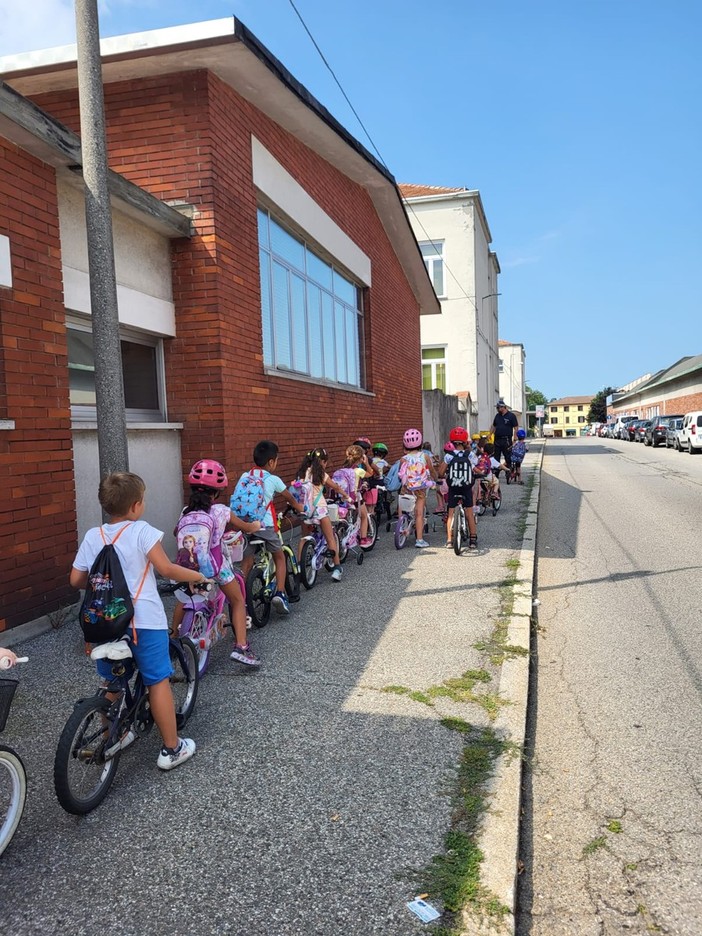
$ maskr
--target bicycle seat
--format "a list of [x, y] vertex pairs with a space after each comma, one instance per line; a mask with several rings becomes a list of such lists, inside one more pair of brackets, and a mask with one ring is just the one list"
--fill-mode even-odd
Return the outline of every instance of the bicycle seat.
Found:
[[130, 644], [124, 639], [101, 644], [93, 648], [90, 654], [90, 658], [94, 661], [101, 659], [120, 660], [130, 658], [133, 656]]
[[250, 546], [265, 545], [265, 541], [259, 538], [258, 538], [252, 537], [254, 538], [249, 538], [248, 542]]

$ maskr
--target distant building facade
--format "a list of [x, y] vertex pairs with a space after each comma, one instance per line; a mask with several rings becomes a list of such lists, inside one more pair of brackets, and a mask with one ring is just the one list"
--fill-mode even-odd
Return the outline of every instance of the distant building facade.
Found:
[[559, 438], [576, 436], [580, 435], [580, 430], [585, 428], [587, 421], [587, 417], [594, 394], [590, 396], [574, 396], [552, 401], [546, 405], [546, 410], [544, 426], [549, 425], [549, 435]]
[[636, 415], [643, 419], [649, 419], [659, 416], [684, 414], [702, 409], [702, 355], [684, 357], [668, 367], [654, 374], [638, 380], [610, 396], [607, 401], [608, 411], [608, 419], [626, 415]]
[[527, 408], [526, 397], [525, 363], [526, 355], [523, 344], [510, 342], [505, 340], [498, 340], [499, 366], [499, 397], [505, 401], [510, 409], [514, 412], [522, 426], [527, 426], [526, 410]]
[[407, 207], [408, 216], [441, 306], [441, 315], [421, 324], [423, 390], [439, 389], [448, 394], [470, 399], [469, 427], [488, 428], [493, 420], [495, 402], [499, 396], [498, 313], [497, 293], [500, 269], [497, 255], [489, 249], [492, 238], [479, 192], [470, 189], [401, 184], [399, 188]]

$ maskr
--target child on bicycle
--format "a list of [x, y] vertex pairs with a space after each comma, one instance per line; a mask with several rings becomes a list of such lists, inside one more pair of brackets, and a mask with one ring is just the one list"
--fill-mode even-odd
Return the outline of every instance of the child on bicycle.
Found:
[[[229, 658], [246, 665], [258, 668], [262, 662], [254, 655], [247, 638], [245, 600], [226, 551], [222, 549], [222, 539], [229, 526], [246, 534], [260, 531], [260, 522], [245, 522], [234, 516], [228, 505], [216, 503], [222, 492], [227, 489], [228, 481], [225, 469], [219, 462], [209, 459], [201, 459], [193, 465], [188, 476], [191, 492], [188, 504], [183, 510], [174, 532], [178, 542], [177, 564], [189, 568], [194, 566], [204, 572], [217, 583], [229, 602], [235, 642]], [[178, 600], [173, 613], [172, 631], [176, 636], [179, 632], [185, 612], [185, 605]]]
[[526, 433], [524, 429], [520, 428], [517, 432], [517, 441], [513, 443], [510, 455], [510, 459], [513, 471], [513, 477], [519, 484], [523, 484], [521, 477], [521, 466], [525, 456], [527, 449], [525, 441]]
[[469, 533], [469, 550], [477, 550], [477, 527], [472, 505], [473, 474], [468, 445], [468, 431], [463, 427], [455, 427], [450, 433], [448, 445], [453, 446], [447, 452], [438, 472], [439, 478], [448, 478], [448, 496], [447, 537], [446, 548], [452, 548], [451, 536], [454, 512], [460, 496], [464, 507]]
[[402, 484], [401, 493], [414, 495], [416, 499], [415, 510], [416, 548], [425, 548], [429, 546], [428, 542], [423, 539], [427, 490], [434, 486], [437, 477], [430, 454], [422, 449], [422, 433], [416, 429], [408, 429], [403, 436], [404, 455], [400, 461], [399, 473]]
[[[289, 604], [285, 589], [286, 563], [282, 540], [278, 530], [273, 498], [279, 493], [293, 509], [300, 513], [304, 513], [304, 507], [291, 495], [282, 479], [274, 474], [278, 462], [279, 450], [277, 444], [269, 440], [261, 440], [253, 450], [254, 468], [241, 475], [230, 501], [232, 512], [241, 519], [254, 519], [251, 513], [252, 508], [259, 516], [262, 525], [255, 536], [264, 541], [274, 560], [276, 575], [276, 591], [271, 602], [278, 614], [289, 615]], [[254, 549], [248, 546], [240, 566], [245, 579], [254, 563]], [[255, 509], [250, 506], [250, 495], [255, 488], [256, 494]]]
[[377, 470], [381, 479], [383, 478], [386, 470], [390, 467], [390, 463], [387, 460], [388, 446], [381, 442], [379, 443], [374, 443], [372, 447], [372, 454], [371, 463]]
[[363, 449], [357, 445], [350, 445], [345, 452], [345, 460], [341, 468], [334, 473], [333, 478], [336, 484], [343, 489], [345, 495], [353, 501], [359, 500], [359, 515], [360, 519], [359, 544], [363, 549], [373, 545], [373, 541], [368, 536], [368, 511], [363, 499], [358, 497], [362, 482], [373, 475], [374, 471]]
[[[161, 544], [163, 533], [141, 519], [145, 509], [145, 484], [138, 475], [126, 471], [106, 475], [99, 484], [98, 499], [109, 519], [106, 524], [87, 531], [72, 565], [69, 580], [71, 587], [81, 589], [86, 587], [90, 569], [105, 543], [113, 543], [130, 592], [135, 598], [134, 626], [136, 638], [131, 645], [132, 656], [148, 689], [150, 709], [164, 741], [156, 765], [162, 770], [171, 770], [195, 755], [196, 745], [192, 739], [178, 737], [174, 702], [169, 680], [172, 673], [169, 650], [168, 624], [165, 610], [158, 592], [154, 570], [163, 577], [196, 583], [208, 581], [201, 571], [181, 568], [170, 561]], [[98, 674], [106, 681], [112, 680], [112, 663], [108, 660], [97, 660]]]
[[320, 447], [307, 453], [298, 469], [297, 480], [305, 486], [304, 500], [306, 520], [303, 524], [299, 553], [301, 554], [303, 542], [302, 537], [311, 533], [313, 524], [318, 524], [326, 540], [329, 552], [333, 559], [334, 568], [331, 575], [333, 581], [337, 582], [341, 580], [342, 570], [332, 523], [328, 515], [328, 510], [324, 493], [325, 487], [334, 492], [340, 500], [351, 500], [342, 488], [333, 481], [327, 473], [328, 453]]

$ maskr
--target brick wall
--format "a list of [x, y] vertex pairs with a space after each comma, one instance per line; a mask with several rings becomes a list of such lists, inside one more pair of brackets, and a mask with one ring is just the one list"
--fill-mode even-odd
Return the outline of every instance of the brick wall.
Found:
[[[183, 200], [197, 207], [195, 238], [174, 244], [173, 265], [178, 338], [167, 343], [166, 358], [170, 418], [183, 422], [183, 472], [195, 458], [207, 455], [222, 459], [232, 476], [249, 465], [251, 449], [260, 438], [273, 438], [281, 447], [280, 473], [287, 478], [311, 445], [325, 445], [338, 465], [344, 447], [361, 434], [388, 443], [392, 456], [401, 454], [401, 433], [409, 426], [422, 426], [419, 320], [417, 304], [367, 193], [269, 119], [220, 80], [205, 71], [110, 85], [105, 91], [110, 167], [164, 200]], [[367, 384], [374, 397], [267, 375], [263, 372], [255, 191], [252, 183], [251, 140], [253, 133], [372, 261], [373, 287], [367, 294], [365, 367]], [[62, 93], [37, 97], [37, 103], [73, 129], [79, 131], [75, 93]]]
[[13, 287], [0, 289], [0, 417], [15, 421], [15, 429], [0, 432], [0, 631], [54, 610], [74, 594], [68, 587], [67, 579], [76, 544], [75, 497], [69, 400], [65, 320], [63, 304], [59, 234], [54, 170], [0, 138], [0, 232], [10, 238]]
[[[617, 406], [613, 406], [609, 411], [615, 416], [620, 413], [633, 415], [640, 414], [640, 418], [648, 418], [649, 411], [658, 407], [660, 415], [670, 415], [685, 414], [696, 411], [702, 411], [702, 371], [699, 377], [698, 388], [696, 392], [692, 389], [681, 393], [677, 396], [668, 396], [664, 399], [647, 399], [642, 403]], [[672, 394], [672, 389], [667, 392]]]

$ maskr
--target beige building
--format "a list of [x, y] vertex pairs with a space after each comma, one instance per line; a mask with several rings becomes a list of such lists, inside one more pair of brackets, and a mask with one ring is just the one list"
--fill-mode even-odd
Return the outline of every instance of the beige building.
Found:
[[405, 202], [407, 213], [441, 306], [441, 315], [428, 317], [436, 321], [421, 321], [423, 390], [440, 389], [447, 394], [470, 399], [467, 423], [472, 430], [491, 426], [496, 401], [499, 396], [498, 311], [497, 303], [499, 264], [496, 254], [489, 248], [492, 239], [479, 191], [462, 188], [401, 184], [399, 188]]
[[[552, 401], [545, 406], [546, 411], [544, 425], [544, 433], [559, 438], [580, 435], [580, 430], [585, 428], [587, 424], [587, 417], [594, 394], [590, 396], [580, 396], [568, 397]], [[548, 432], [545, 430], [548, 425]]]

